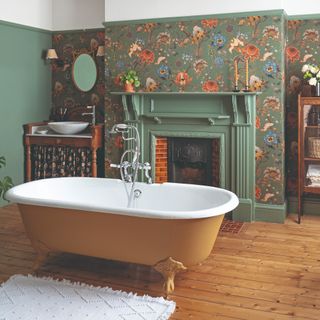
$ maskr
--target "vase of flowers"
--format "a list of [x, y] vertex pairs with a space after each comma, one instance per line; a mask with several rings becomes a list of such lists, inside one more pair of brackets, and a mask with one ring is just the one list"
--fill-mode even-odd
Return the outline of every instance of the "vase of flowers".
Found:
[[320, 96], [320, 69], [317, 65], [311, 64], [304, 64], [301, 71], [304, 73], [303, 78], [308, 81], [308, 84], [315, 87], [315, 94], [316, 96]]
[[136, 88], [140, 86], [140, 82], [136, 72], [135, 70], [129, 70], [124, 74], [120, 76], [120, 81], [124, 86], [125, 91], [128, 92], [132, 92], [136, 91], [133, 89]]

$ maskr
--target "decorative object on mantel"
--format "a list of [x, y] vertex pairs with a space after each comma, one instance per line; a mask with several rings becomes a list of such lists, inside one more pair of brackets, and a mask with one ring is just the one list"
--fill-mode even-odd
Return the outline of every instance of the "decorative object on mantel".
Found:
[[250, 91], [249, 88], [249, 58], [245, 58], [245, 87], [243, 91], [245, 92], [249, 92]]
[[233, 92], [239, 92], [239, 90], [240, 92], [238, 83], [239, 79], [239, 73], [238, 68], [239, 58], [235, 58], [234, 61], [234, 87]]
[[126, 73], [121, 75], [120, 77], [120, 81], [124, 86], [124, 90], [127, 92], [135, 92], [135, 88], [139, 87], [141, 83], [140, 83], [139, 79], [135, 70], [128, 70]]
[[238, 57], [238, 56], [234, 58], [234, 87], [232, 91], [234, 92], [238, 92], [240, 91], [239, 86], [239, 61], [244, 62], [245, 76], [245, 85], [243, 89], [241, 90], [244, 92], [250, 92], [249, 85], [249, 58], [247, 57]]
[[81, 283], [72, 283], [67, 280], [58, 281], [50, 278], [40, 278], [29, 276], [16, 275], [11, 277], [8, 281], [2, 284], [0, 288], [0, 319], [9, 319], [13, 320], [24, 319], [50, 319], [55, 318], [61, 320], [96, 319], [94, 320], [111, 319], [155, 319], [164, 320], [169, 319], [175, 309], [175, 302], [166, 300], [162, 297], [139, 296], [133, 293], [127, 293], [119, 290], [115, 291], [107, 287], [96, 287]]
[[304, 73], [303, 78], [306, 80], [308, 80], [308, 84], [312, 86], [315, 86], [315, 96], [319, 97], [320, 95], [320, 70], [318, 66], [313, 64], [304, 64], [301, 71]]

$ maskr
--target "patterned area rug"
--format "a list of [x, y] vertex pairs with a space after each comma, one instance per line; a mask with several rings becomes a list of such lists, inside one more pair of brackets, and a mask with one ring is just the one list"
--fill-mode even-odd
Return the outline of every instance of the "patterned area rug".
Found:
[[52, 319], [59, 320], [147, 320], [163, 320], [168, 319], [175, 309], [175, 302], [169, 301], [162, 298], [153, 298], [149, 296], [138, 296], [132, 293], [127, 293], [120, 291], [115, 291], [110, 288], [103, 288], [95, 287], [84, 284], [72, 283], [66, 280], [60, 281], [30, 276], [15, 275], [0, 286], [0, 320], [48, 320]]

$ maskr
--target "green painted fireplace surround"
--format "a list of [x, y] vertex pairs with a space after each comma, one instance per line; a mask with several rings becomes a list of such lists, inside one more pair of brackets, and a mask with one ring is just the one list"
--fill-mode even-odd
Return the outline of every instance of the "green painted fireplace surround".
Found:
[[155, 169], [155, 144], [157, 137], [171, 137], [220, 139], [220, 187], [233, 191], [240, 198], [240, 203], [237, 209], [233, 211], [233, 219], [240, 221], [250, 221], [259, 220], [256, 216], [255, 191], [255, 129], [254, 122], [256, 111], [256, 96], [260, 93], [254, 92], [221, 92], [217, 93], [189, 92], [140, 92], [134, 93], [112, 92], [111, 95], [120, 96], [124, 110], [125, 122], [135, 125], [138, 129], [141, 137], [142, 157], [141, 162], [149, 161]]

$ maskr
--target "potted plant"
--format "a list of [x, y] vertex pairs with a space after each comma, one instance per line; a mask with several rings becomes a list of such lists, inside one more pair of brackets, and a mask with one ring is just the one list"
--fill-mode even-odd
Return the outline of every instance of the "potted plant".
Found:
[[120, 81], [124, 86], [124, 90], [127, 92], [132, 92], [136, 91], [134, 90], [135, 86], [136, 88], [140, 86], [140, 82], [136, 72], [135, 70], [129, 70], [124, 74], [120, 76]]
[[[13, 183], [11, 177], [7, 176], [6, 176], [2, 179], [0, 179], [0, 198], [1, 198], [5, 200], [4, 196], [5, 192], [13, 186]], [[6, 164], [6, 162], [5, 157], [1, 156], [0, 157], [0, 168], [4, 167]]]

